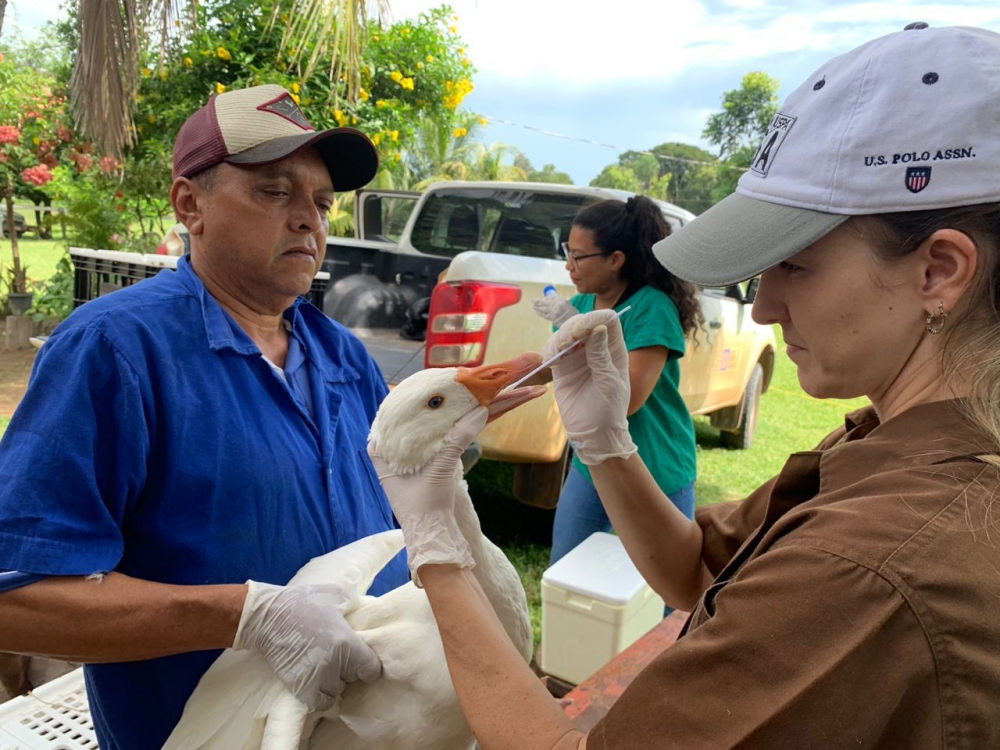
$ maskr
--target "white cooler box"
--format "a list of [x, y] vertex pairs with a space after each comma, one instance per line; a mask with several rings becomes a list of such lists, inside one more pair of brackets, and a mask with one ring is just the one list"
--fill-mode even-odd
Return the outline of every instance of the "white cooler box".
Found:
[[617, 536], [597, 531], [543, 573], [542, 580], [542, 624], [541, 671], [572, 684], [579, 684], [663, 620], [664, 602], [649, 586], [632, 563]]

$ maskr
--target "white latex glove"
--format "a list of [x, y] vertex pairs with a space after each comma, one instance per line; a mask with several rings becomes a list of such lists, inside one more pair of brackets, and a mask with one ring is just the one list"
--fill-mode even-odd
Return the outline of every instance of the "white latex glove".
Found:
[[568, 319], [578, 314], [577, 309], [568, 301], [556, 295], [552, 295], [544, 297], [532, 299], [532, 305], [536, 314], [558, 326], [560, 326]]
[[290, 691], [312, 710], [324, 711], [332, 707], [350, 681], [372, 682], [381, 674], [381, 663], [371, 648], [360, 639], [344, 618], [342, 610], [351, 597], [337, 584], [283, 587], [247, 580], [249, 590], [232, 649], [258, 651]]
[[586, 338], [585, 343], [551, 365], [556, 398], [569, 439], [578, 457], [586, 465], [598, 464], [611, 457], [627, 457], [638, 451], [629, 434], [627, 415], [630, 392], [628, 357], [619, 320], [613, 310], [599, 310], [570, 318], [548, 339], [540, 355], [545, 360], [569, 346], [578, 339]]
[[377, 452], [373, 444], [369, 443], [368, 452], [396, 518], [402, 528], [412, 579], [420, 588], [419, 569], [424, 564], [453, 564], [469, 569], [475, 565], [470, 548], [456, 521], [454, 504], [457, 485], [462, 481], [461, 455], [485, 426], [489, 411], [484, 407], [477, 407], [459, 419], [446, 436], [443, 446], [418, 473], [397, 475]]

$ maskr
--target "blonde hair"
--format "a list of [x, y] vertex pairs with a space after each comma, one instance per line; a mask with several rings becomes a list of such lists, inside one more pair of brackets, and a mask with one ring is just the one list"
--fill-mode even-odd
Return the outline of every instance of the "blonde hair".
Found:
[[[965, 414], [990, 440], [995, 451], [1000, 454], [1000, 204], [990, 203], [962, 207], [853, 217], [849, 223], [869, 241], [877, 257], [887, 260], [900, 259], [915, 251], [927, 238], [940, 229], [951, 228], [966, 234], [975, 242], [979, 252], [976, 276], [969, 291], [968, 304], [962, 314], [950, 316], [945, 334], [943, 354], [946, 378], [960, 371], [968, 383], [970, 396], [962, 401]], [[1000, 455], [981, 456], [984, 461], [1000, 466]]]

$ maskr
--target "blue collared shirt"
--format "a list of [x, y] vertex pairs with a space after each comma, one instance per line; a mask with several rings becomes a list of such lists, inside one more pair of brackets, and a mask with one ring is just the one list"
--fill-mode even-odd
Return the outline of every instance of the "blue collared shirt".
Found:
[[[304, 360], [311, 410], [271, 368], [250, 338], [207, 292], [185, 256], [177, 269], [83, 305], [61, 325], [38, 354], [29, 387], [0, 444], [0, 569], [50, 575], [81, 575], [112, 570], [145, 580], [176, 584], [241, 583], [248, 579], [283, 584], [309, 559], [368, 535], [396, 526], [365, 449], [370, 424], [387, 389], [376, 366], [356, 337], [301, 298], [285, 314]], [[87, 666], [87, 687], [102, 750], [138, 750], [161, 747], [202, 674], [220, 653], [210, 650], [139, 662]], [[380, 594], [408, 580], [405, 558], [400, 555], [377, 578], [371, 593]]]

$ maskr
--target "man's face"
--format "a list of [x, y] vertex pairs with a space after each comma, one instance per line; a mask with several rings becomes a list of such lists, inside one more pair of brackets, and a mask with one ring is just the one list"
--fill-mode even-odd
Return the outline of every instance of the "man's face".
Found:
[[314, 276], [320, 269], [325, 253], [329, 211], [334, 201], [333, 185], [325, 162], [313, 148], [306, 148], [277, 163], [258, 166], [239, 166], [226, 163], [220, 164], [211, 190], [200, 192], [198, 202], [202, 219], [202, 230], [192, 244], [192, 258], [196, 271], [242, 303], [260, 312], [279, 312], [287, 308], [297, 296], [308, 293]]

